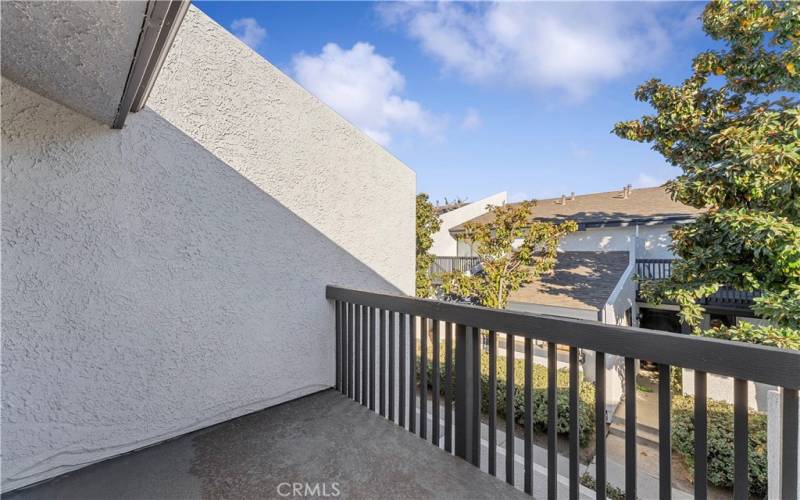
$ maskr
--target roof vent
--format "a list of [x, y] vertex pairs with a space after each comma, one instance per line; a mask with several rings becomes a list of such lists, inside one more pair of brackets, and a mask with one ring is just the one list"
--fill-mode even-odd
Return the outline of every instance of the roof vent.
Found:
[[576, 194], [575, 196], [575, 192], [571, 192], [569, 199], [571, 200], [575, 200]]
[[567, 204], [566, 203], [566, 196], [563, 194], [562, 193], [560, 203], [563, 205]]

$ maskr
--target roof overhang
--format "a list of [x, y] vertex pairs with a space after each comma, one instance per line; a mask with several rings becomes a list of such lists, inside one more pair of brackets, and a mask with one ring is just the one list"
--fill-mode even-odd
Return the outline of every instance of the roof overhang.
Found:
[[[673, 216], [661, 216], [630, 218], [605, 219], [601, 220], [574, 220], [578, 225], [578, 230], [582, 231], [595, 228], [616, 227], [653, 226], [668, 224], [672, 225], [689, 223], [697, 217], [691, 214], [682, 214]], [[559, 224], [572, 219], [565, 218], [563, 219], [533, 219], [537, 222], [548, 222], [554, 224]], [[456, 236], [465, 233], [465, 229], [462, 224], [451, 229], [450, 233]]]
[[137, 111], [143, 107], [189, 4], [189, 0], [76, 1], [43, 2], [14, 0], [0, 2], [0, 17], [2, 21], [2, 75], [27, 88], [76, 111], [115, 128], [122, 128], [128, 112]]

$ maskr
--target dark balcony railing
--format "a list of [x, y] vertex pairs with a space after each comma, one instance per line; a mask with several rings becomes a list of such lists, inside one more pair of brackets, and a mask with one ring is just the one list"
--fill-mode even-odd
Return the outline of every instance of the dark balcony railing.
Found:
[[[659, 363], [659, 481], [661, 498], [671, 498], [671, 419], [670, 366], [695, 369], [695, 457], [707, 457], [707, 415], [706, 388], [707, 372], [735, 378], [734, 423], [735, 498], [748, 498], [748, 380], [782, 387], [782, 427], [781, 498], [797, 498], [798, 446], [798, 390], [800, 386], [800, 353], [763, 346], [554, 317], [471, 306], [327, 286], [326, 296], [334, 303], [336, 346], [336, 387], [339, 391], [438, 446], [444, 432], [443, 448], [479, 467], [481, 459], [480, 335], [483, 330], [488, 335], [489, 397], [488, 473], [495, 475], [497, 450], [496, 399], [497, 337], [506, 336], [507, 345], [513, 345], [514, 337], [524, 338], [524, 491], [533, 492], [532, 393], [533, 341], [546, 341], [548, 354], [547, 427], [547, 497], [555, 499], [557, 483], [556, 416], [556, 352], [558, 344], [569, 346], [569, 408], [578, 408], [578, 348], [596, 351], [596, 474], [597, 498], [605, 498], [606, 470], [605, 423], [605, 355], [625, 357], [625, 422], [626, 443], [625, 468], [626, 498], [636, 499], [636, 472], [637, 468], [635, 359]], [[569, 411], [569, 498], [579, 498], [578, 424], [576, 411]], [[694, 473], [695, 497], [706, 498], [707, 461], [695, 460]], [[432, 429], [427, 429], [428, 348], [432, 348]], [[512, 438], [505, 439], [506, 479], [513, 484], [515, 462]], [[439, 352], [443, 339], [445, 378], [440, 380]], [[440, 390], [443, 382], [444, 426], [439, 426]], [[507, 384], [507, 402], [513, 405], [515, 384]], [[514, 436], [514, 420], [506, 420], [506, 436]], [[507, 374], [513, 380], [514, 360], [508, 355]], [[421, 419], [416, 415], [418, 397]], [[376, 367], [376, 348], [380, 363]], [[428, 346], [428, 331], [433, 344]]]
[[480, 263], [479, 257], [449, 257], [437, 256], [432, 264], [430, 268], [429, 274], [434, 277], [444, 273], [457, 271], [462, 272], [467, 272], [469, 271]]
[[[729, 287], [723, 287], [712, 295], [701, 300], [700, 303], [706, 306], [714, 306], [735, 309], [743, 309], [748, 310], [752, 304], [754, 297], [758, 296], [758, 292], [750, 292], [737, 290]], [[657, 280], [669, 278], [672, 272], [672, 266], [673, 260], [669, 259], [636, 259], [636, 275], [641, 280]], [[638, 288], [637, 290], [637, 299], [641, 300]]]

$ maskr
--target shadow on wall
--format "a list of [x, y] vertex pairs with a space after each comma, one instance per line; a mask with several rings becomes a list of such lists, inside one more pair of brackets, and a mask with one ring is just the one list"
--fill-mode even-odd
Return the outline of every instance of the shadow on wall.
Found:
[[333, 309], [324, 296], [328, 283], [399, 294], [400, 290], [148, 108], [130, 117], [124, 130], [113, 131], [3, 79], [2, 138], [2, 315], [3, 381], [2, 443], [3, 491], [11, 490], [103, 459], [331, 386], [334, 375]]

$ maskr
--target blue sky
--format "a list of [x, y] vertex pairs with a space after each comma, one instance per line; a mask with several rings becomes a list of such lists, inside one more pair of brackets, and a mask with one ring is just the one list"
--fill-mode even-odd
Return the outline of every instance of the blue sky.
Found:
[[199, 8], [388, 149], [417, 173], [418, 191], [428, 192], [434, 200], [459, 197], [475, 200], [498, 191], [507, 191], [513, 200], [615, 190], [628, 183], [641, 187], [659, 184], [679, 172], [645, 145], [623, 141], [609, 132], [616, 121], [639, 117], [650, 109], [632, 98], [636, 85], [653, 76], [675, 84], [689, 75], [692, 55], [715, 45], [702, 32], [699, 16], [703, 3], [595, 3], [423, 3], [407, 4], [360, 2], [194, 2]]

